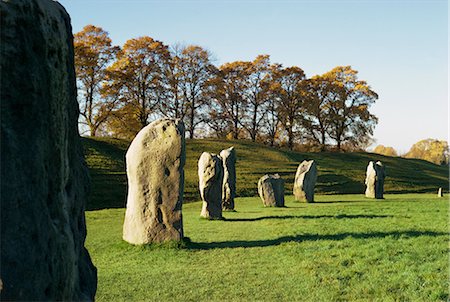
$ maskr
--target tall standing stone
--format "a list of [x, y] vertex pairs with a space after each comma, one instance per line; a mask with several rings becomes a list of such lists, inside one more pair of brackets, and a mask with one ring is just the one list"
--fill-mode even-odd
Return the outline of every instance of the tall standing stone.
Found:
[[284, 180], [277, 174], [272, 175], [265, 175], [259, 179], [258, 184], [258, 192], [264, 206], [269, 207], [283, 207], [285, 203], [284, 198]]
[[314, 202], [314, 192], [315, 186], [317, 179], [317, 166], [314, 160], [308, 161], [303, 161], [298, 167], [295, 177], [293, 189], [293, 193], [295, 197], [295, 200], [299, 201]]
[[442, 187], [438, 189], [438, 197], [443, 197], [443, 194]]
[[1, 300], [36, 301], [93, 301], [97, 285], [96, 270], [84, 245], [86, 236], [85, 208], [89, 187], [89, 178], [78, 131], [78, 106], [74, 64], [73, 39], [69, 16], [59, 3], [51, 0], [17, 0], [0, 2], [1, 20], [0, 26], [1, 108], [1, 220]]
[[219, 156], [222, 158], [223, 164], [224, 173], [222, 191], [222, 206], [223, 210], [234, 210], [234, 200], [236, 193], [236, 171], [235, 167], [236, 159], [236, 153], [234, 147], [229, 148], [221, 151]]
[[185, 145], [183, 121], [168, 119], [160, 119], [149, 124], [140, 131], [132, 142], [126, 154], [127, 175], [129, 188], [128, 189], [127, 205], [123, 229], [123, 239], [132, 244], [143, 244], [156, 243], [173, 240], [178, 242], [183, 238], [182, 207], [184, 184]]
[[203, 201], [201, 215], [202, 217], [210, 219], [222, 219], [222, 195], [223, 173], [223, 166], [221, 157], [207, 152], [203, 152], [198, 162], [199, 188], [201, 197]]
[[383, 199], [384, 187], [384, 180], [386, 175], [385, 173], [385, 169], [382, 163], [379, 161], [376, 162], [370, 161], [367, 167], [365, 185], [366, 183], [366, 191], [365, 193], [366, 197], [370, 198]]

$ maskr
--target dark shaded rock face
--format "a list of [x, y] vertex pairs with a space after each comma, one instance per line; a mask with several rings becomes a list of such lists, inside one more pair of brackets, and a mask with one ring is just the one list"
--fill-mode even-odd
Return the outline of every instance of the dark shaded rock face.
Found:
[[16, 0], [0, 2], [1, 20], [1, 50], [0, 55], [1, 77], [1, 278], [3, 285], [0, 299], [25, 301], [36, 300], [93, 300], [96, 291], [97, 281], [96, 271], [84, 246], [86, 232], [84, 205], [87, 195], [89, 181], [87, 169], [83, 157], [77, 126], [78, 114], [71, 28], [69, 16], [61, 5], [51, 0]]
[[229, 148], [221, 151], [219, 156], [222, 158], [224, 171], [222, 191], [222, 206], [223, 210], [234, 210], [235, 205], [234, 203], [234, 199], [236, 195], [236, 171], [235, 167], [236, 159], [236, 152], [233, 146]]

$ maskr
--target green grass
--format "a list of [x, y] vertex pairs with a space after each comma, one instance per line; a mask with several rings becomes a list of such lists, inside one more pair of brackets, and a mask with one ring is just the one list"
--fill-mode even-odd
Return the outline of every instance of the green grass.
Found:
[[295, 203], [292, 196], [286, 196], [286, 208], [264, 208], [259, 198], [237, 198], [236, 203], [236, 212], [225, 212], [226, 221], [210, 221], [199, 218], [201, 203], [195, 202], [183, 205], [184, 232], [190, 239], [183, 248], [172, 248], [157, 246], [142, 247], [129, 245], [121, 240], [124, 209], [112, 209], [86, 212], [88, 232], [86, 245], [98, 270], [98, 284], [97, 301], [448, 301], [448, 230], [447, 226], [448, 198], [437, 198], [435, 194], [398, 194], [387, 195], [385, 200], [378, 201], [365, 199], [362, 195], [319, 195], [315, 204]]
[[[292, 192], [293, 181], [298, 164], [305, 159], [314, 159], [318, 164], [318, 180], [315, 191], [322, 194], [354, 194], [363, 193], [365, 189], [364, 185], [365, 173], [368, 161], [373, 160], [381, 160], [386, 166], [387, 176], [385, 184], [385, 192], [390, 193], [436, 192], [440, 186], [448, 191], [448, 168], [420, 160], [391, 157], [368, 153], [334, 153], [330, 152], [312, 153], [301, 153], [268, 147], [264, 145], [243, 140], [233, 141], [207, 139], [209, 140], [186, 140], [185, 192], [184, 197], [186, 202], [199, 200], [197, 166], [197, 161], [203, 151], [217, 152], [234, 145], [237, 153], [237, 196], [257, 196], [257, 180], [266, 173], [279, 173], [286, 181], [286, 192]], [[124, 207], [126, 202], [126, 178], [124, 158], [129, 142], [122, 140], [103, 138], [83, 138], [87, 162], [91, 172], [92, 180], [92, 192], [86, 208], [90, 209], [117, 208]]]

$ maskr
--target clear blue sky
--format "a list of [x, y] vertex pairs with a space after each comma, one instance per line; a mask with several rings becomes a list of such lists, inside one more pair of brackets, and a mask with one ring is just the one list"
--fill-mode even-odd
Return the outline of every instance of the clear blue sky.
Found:
[[210, 50], [215, 56], [217, 64], [238, 60], [251, 60], [259, 54], [270, 54], [273, 62], [280, 63], [286, 66], [299, 66], [310, 76], [323, 73], [339, 65], [350, 65], [359, 72], [359, 77], [368, 82], [379, 95], [379, 99], [371, 110], [380, 118], [374, 134], [377, 144], [392, 146], [400, 152], [406, 152], [414, 142], [427, 138], [448, 139], [448, 1], [425, 0], [421, 1], [382, 0], [342, 1], [336, 0], [300, 1], [220, 1], [216, 0], [178, 1], [167, 1], [60, 0], [71, 16], [73, 31], [78, 33], [87, 23], [99, 26], [109, 32], [114, 44], [122, 45], [127, 39], [147, 35], [171, 45], [176, 43], [197, 44]]

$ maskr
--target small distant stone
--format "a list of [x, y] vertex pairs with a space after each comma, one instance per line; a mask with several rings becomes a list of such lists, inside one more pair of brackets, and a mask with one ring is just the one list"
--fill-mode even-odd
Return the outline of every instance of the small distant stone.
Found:
[[443, 197], [443, 192], [442, 188], [439, 188], [438, 191], [438, 197]]
[[236, 193], [236, 171], [235, 167], [236, 159], [236, 153], [234, 147], [229, 148], [221, 151], [219, 156], [222, 158], [224, 171], [222, 191], [222, 206], [223, 210], [234, 210], [235, 205], [234, 200]]
[[208, 219], [222, 219], [222, 196], [223, 174], [223, 166], [222, 159], [219, 155], [203, 152], [199, 159], [198, 164], [199, 186], [200, 194], [203, 201], [202, 207], [201, 216]]
[[308, 161], [303, 161], [298, 167], [295, 178], [293, 190], [293, 193], [295, 197], [295, 200], [299, 201], [314, 202], [314, 192], [315, 186], [317, 179], [317, 166], [314, 160]]
[[365, 179], [366, 189], [365, 196], [369, 198], [383, 199], [384, 189], [384, 180], [386, 176], [385, 172], [385, 168], [381, 162], [379, 161], [376, 162], [370, 161], [367, 168], [366, 173], [366, 181]]
[[265, 207], [283, 207], [285, 203], [284, 198], [284, 181], [278, 174], [270, 175], [267, 174], [260, 178], [258, 182], [258, 192]]

